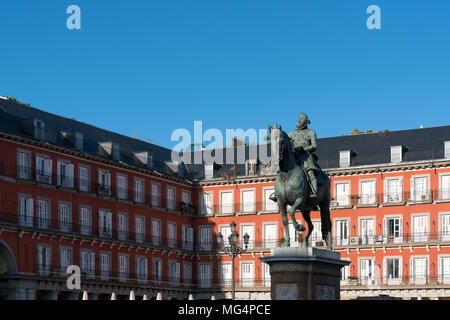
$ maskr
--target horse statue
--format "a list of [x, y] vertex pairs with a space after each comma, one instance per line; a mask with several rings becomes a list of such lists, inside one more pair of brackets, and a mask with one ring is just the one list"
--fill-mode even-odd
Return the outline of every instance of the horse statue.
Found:
[[328, 250], [332, 250], [331, 223], [329, 206], [330, 204], [330, 180], [327, 174], [320, 169], [317, 179], [318, 183], [317, 198], [310, 198], [311, 191], [311, 187], [308, 181], [308, 176], [304, 169], [297, 161], [293, 149], [292, 139], [282, 130], [281, 126], [275, 125], [273, 128], [269, 126], [271, 145], [271, 158], [272, 156], [271, 168], [272, 172], [277, 174], [274, 187], [275, 189], [275, 196], [282, 218], [285, 234], [285, 238], [284, 247], [290, 247], [290, 241], [287, 212], [287, 205], [290, 205], [289, 212], [294, 228], [299, 232], [305, 231], [305, 226], [297, 222], [295, 218], [295, 211], [300, 210], [304, 219], [308, 226], [308, 232], [302, 244], [303, 247], [307, 247], [310, 236], [314, 228], [310, 216], [310, 212], [318, 207], [320, 208], [322, 238], [326, 242]]

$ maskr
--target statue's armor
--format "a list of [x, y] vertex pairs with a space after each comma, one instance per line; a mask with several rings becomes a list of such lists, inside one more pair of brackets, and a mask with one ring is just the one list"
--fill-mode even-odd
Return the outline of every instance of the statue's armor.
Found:
[[[306, 172], [313, 169], [316, 176], [320, 170], [317, 165], [313, 158], [312, 153], [316, 150], [315, 139], [315, 133], [312, 129], [307, 129], [299, 130], [297, 129], [290, 132], [288, 136], [292, 139], [294, 152], [296, 155], [297, 161], [302, 165]], [[297, 147], [308, 148], [309, 152], [302, 149], [299, 153]]]

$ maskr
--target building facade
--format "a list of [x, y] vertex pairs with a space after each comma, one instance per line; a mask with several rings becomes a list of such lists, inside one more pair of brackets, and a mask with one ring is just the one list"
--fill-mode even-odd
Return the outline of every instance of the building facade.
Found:
[[[284, 230], [276, 204], [269, 199], [275, 179], [269, 165], [251, 157], [247, 147], [245, 163], [229, 165], [172, 163], [169, 150], [1, 98], [0, 103], [0, 271], [0, 298], [5, 299], [79, 299], [81, 291], [87, 291], [92, 299], [109, 299], [113, 291], [124, 300], [132, 289], [138, 298], [145, 294], [154, 300], [159, 292], [166, 299], [187, 299], [190, 293], [197, 299], [231, 298], [231, 273], [235, 274], [237, 299], [270, 299], [270, 275], [268, 266], [260, 262], [259, 258], [270, 254], [270, 249], [283, 243]], [[450, 297], [450, 127], [440, 127], [319, 139], [319, 162], [331, 179], [332, 198], [331, 209], [333, 248], [351, 264], [342, 269], [341, 299], [384, 294], [404, 299], [445, 299]], [[248, 251], [237, 257], [234, 271], [229, 256], [217, 250], [216, 236], [219, 232], [227, 239], [233, 220], [240, 235], [249, 234]], [[80, 266], [82, 274], [81, 290], [68, 290], [66, 269], [71, 265]], [[319, 211], [310, 213], [315, 227], [309, 245], [323, 247]], [[291, 226], [291, 245], [301, 245], [302, 241]], [[296, 212], [296, 218], [302, 222], [301, 212]], [[192, 150], [190, 156], [205, 150]]]

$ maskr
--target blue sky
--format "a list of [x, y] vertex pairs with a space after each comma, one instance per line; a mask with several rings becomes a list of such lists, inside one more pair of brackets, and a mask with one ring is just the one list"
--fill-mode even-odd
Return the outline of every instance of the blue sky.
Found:
[[[193, 131], [193, 120], [202, 120], [204, 129], [217, 128], [225, 132], [225, 128], [266, 128], [268, 123], [278, 122], [287, 130], [293, 129], [300, 110], [308, 114], [319, 137], [348, 134], [355, 126], [362, 130], [397, 130], [450, 124], [450, 2], [433, 0], [349, 1], [200, 0], [102, 1], [97, 0], [47, 1], [15, 0], [0, 3], [0, 94], [13, 96], [38, 108], [127, 135], [139, 134], [142, 139], [152, 138], [154, 143], [171, 148], [177, 143], [170, 141], [172, 131], [180, 127]], [[66, 25], [66, 9], [71, 3], [81, 7], [81, 30], [67, 30]], [[381, 30], [369, 30], [366, 26], [366, 9], [371, 3], [381, 7]]]

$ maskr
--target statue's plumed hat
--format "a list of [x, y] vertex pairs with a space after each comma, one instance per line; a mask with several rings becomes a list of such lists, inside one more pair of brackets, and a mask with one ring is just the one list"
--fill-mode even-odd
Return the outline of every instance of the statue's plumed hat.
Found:
[[305, 113], [301, 112], [300, 113], [298, 118], [298, 122], [297, 127], [298, 129], [302, 129], [306, 127], [309, 123], [310, 125], [310, 121]]

